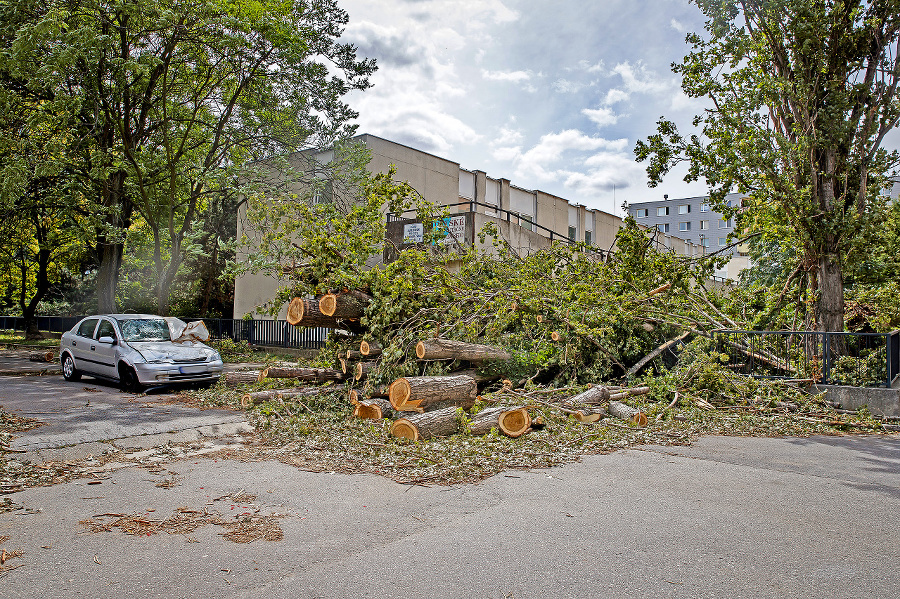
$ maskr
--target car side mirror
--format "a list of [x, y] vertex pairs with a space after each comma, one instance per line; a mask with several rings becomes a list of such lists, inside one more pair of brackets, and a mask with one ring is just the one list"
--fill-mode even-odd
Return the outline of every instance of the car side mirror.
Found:
[[103, 336], [98, 339], [98, 342], [106, 344], [116, 345], [116, 340], [114, 337], [108, 336]]

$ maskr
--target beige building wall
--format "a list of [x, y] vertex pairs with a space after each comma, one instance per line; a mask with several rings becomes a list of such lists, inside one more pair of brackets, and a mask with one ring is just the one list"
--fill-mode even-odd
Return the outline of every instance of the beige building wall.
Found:
[[[489, 177], [484, 171], [462, 169], [458, 163], [375, 136], [366, 134], [354, 138], [366, 145], [372, 154], [368, 169], [374, 173], [387, 172], [393, 164], [396, 169], [395, 180], [406, 181], [428, 201], [445, 206], [462, 203], [452, 212], [469, 212], [469, 200], [489, 205], [475, 207], [477, 231], [487, 222], [495, 223], [503, 237], [515, 248], [523, 253], [550, 246], [550, 232], [537, 228], [529, 230], [527, 218], [562, 238], [568, 237], [570, 222], [576, 228], [575, 241], [585, 242], [585, 231], [591, 231], [591, 245], [605, 251], [613, 248], [615, 237], [623, 222], [621, 218], [605, 212], [570, 203], [563, 198], [538, 190], [528, 190], [511, 184], [509, 179]], [[280, 285], [277, 278], [260, 274], [244, 274], [235, 281], [234, 318], [241, 318], [248, 313], [260, 318], [255, 312], [256, 308], [271, 300]], [[681, 255], [695, 255], [702, 249], [677, 237], [661, 236], [663, 244]], [[238, 215], [238, 239], [244, 232], [246, 207], [242, 205]], [[249, 257], [246, 251], [237, 254], [238, 261], [246, 261]], [[327, 160], [329, 152], [322, 152], [317, 155], [318, 160]], [[278, 318], [285, 318], [286, 306], [281, 309]], [[503, 211], [513, 211], [513, 216]]]

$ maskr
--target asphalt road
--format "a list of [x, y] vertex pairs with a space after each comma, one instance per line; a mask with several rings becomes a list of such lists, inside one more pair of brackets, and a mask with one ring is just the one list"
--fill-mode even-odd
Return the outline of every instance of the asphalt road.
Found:
[[[220, 429], [232, 433], [242, 428], [249, 430], [243, 415], [232, 411], [218, 410], [202, 410], [169, 402], [166, 392], [141, 396], [122, 392], [116, 385], [87, 377], [78, 382], [65, 382], [60, 375], [39, 376], [0, 376], [0, 405], [8, 412], [40, 420], [44, 425], [16, 435], [10, 448], [30, 453], [118, 439], [201, 429], [216, 435]], [[74, 449], [71, 458], [82, 457]], [[90, 451], [98, 452], [95, 445]]]
[[[200, 458], [168, 464], [170, 472], [152, 473], [140, 468], [126, 468], [91, 486], [84, 479], [52, 487], [29, 489], [9, 497], [35, 511], [0, 513], [0, 536], [8, 535], [4, 549], [22, 548], [25, 554], [7, 563], [24, 565], [0, 578], [0, 597], [120, 597], [124, 598], [175, 597], [273, 598], [302, 597], [449, 597], [526, 598], [535, 597], [748, 598], [891, 598], [900, 596], [900, 526], [900, 437], [889, 436], [794, 439], [704, 438], [691, 448], [652, 447], [584, 458], [582, 463], [546, 470], [503, 473], [480, 484], [449, 487], [403, 486], [373, 475], [313, 474], [276, 462], [248, 463]], [[221, 526], [203, 526], [187, 534], [126, 535], [118, 530], [91, 534], [78, 522], [102, 513], [143, 514], [144, 518], [164, 519], [180, 507], [222, 513], [282, 514], [283, 540], [236, 544], [224, 538]], [[241, 492], [258, 496], [238, 503], [227, 496]], [[165, 477], [176, 477], [171, 489], [156, 486]]]

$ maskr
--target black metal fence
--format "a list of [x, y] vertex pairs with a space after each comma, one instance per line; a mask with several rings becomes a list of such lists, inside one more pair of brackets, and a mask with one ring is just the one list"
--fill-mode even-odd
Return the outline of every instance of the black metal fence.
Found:
[[[217, 340], [230, 339], [236, 342], [245, 341], [253, 345], [306, 349], [316, 349], [323, 346], [329, 329], [296, 327], [283, 320], [260, 320], [201, 318], [181, 318], [187, 322], [203, 320], [210, 333], [211, 338]], [[38, 330], [53, 333], [62, 333], [71, 329], [84, 316], [37, 316]], [[24, 330], [24, 319], [20, 317], [12, 317], [0, 316], [0, 330]]]
[[760, 378], [808, 379], [823, 384], [890, 387], [900, 374], [900, 331], [885, 333], [859, 333], [837, 332], [719, 330], [714, 332], [717, 350], [728, 356], [730, 368], [740, 373]]

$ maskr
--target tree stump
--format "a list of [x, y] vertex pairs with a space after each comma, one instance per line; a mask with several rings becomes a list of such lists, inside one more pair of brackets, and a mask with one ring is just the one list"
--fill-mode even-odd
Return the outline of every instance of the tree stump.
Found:
[[400, 418], [393, 423], [390, 430], [391, 434], [399, 438], [406, 438], [416, 441], [429, 439], [441, 436], [447, 436], [460, 431], [460, 424], [457, 416], [458, 408], [453, 406]]
[[493, 346], [469, 343], [445, 339], [420, 340], [416, 346], [416, 354], [419, 360], [443, 360], [450, 359], [474, 362], [481, 362], [489, 360], [508, 360], [512, 357], [508, 352], [501, 348]]
[[429, 410], [434, 410], [450, 405], [467, 409], [473, 406], [477, 397], [477, 383], [473, 377], [463, 375], [461, 376], [443, 376], [409, 377], [398, 379], [391, 384], [389, 391], [389, 396], [392, 406], [399, 411], [414, 411], [423, 412]]

